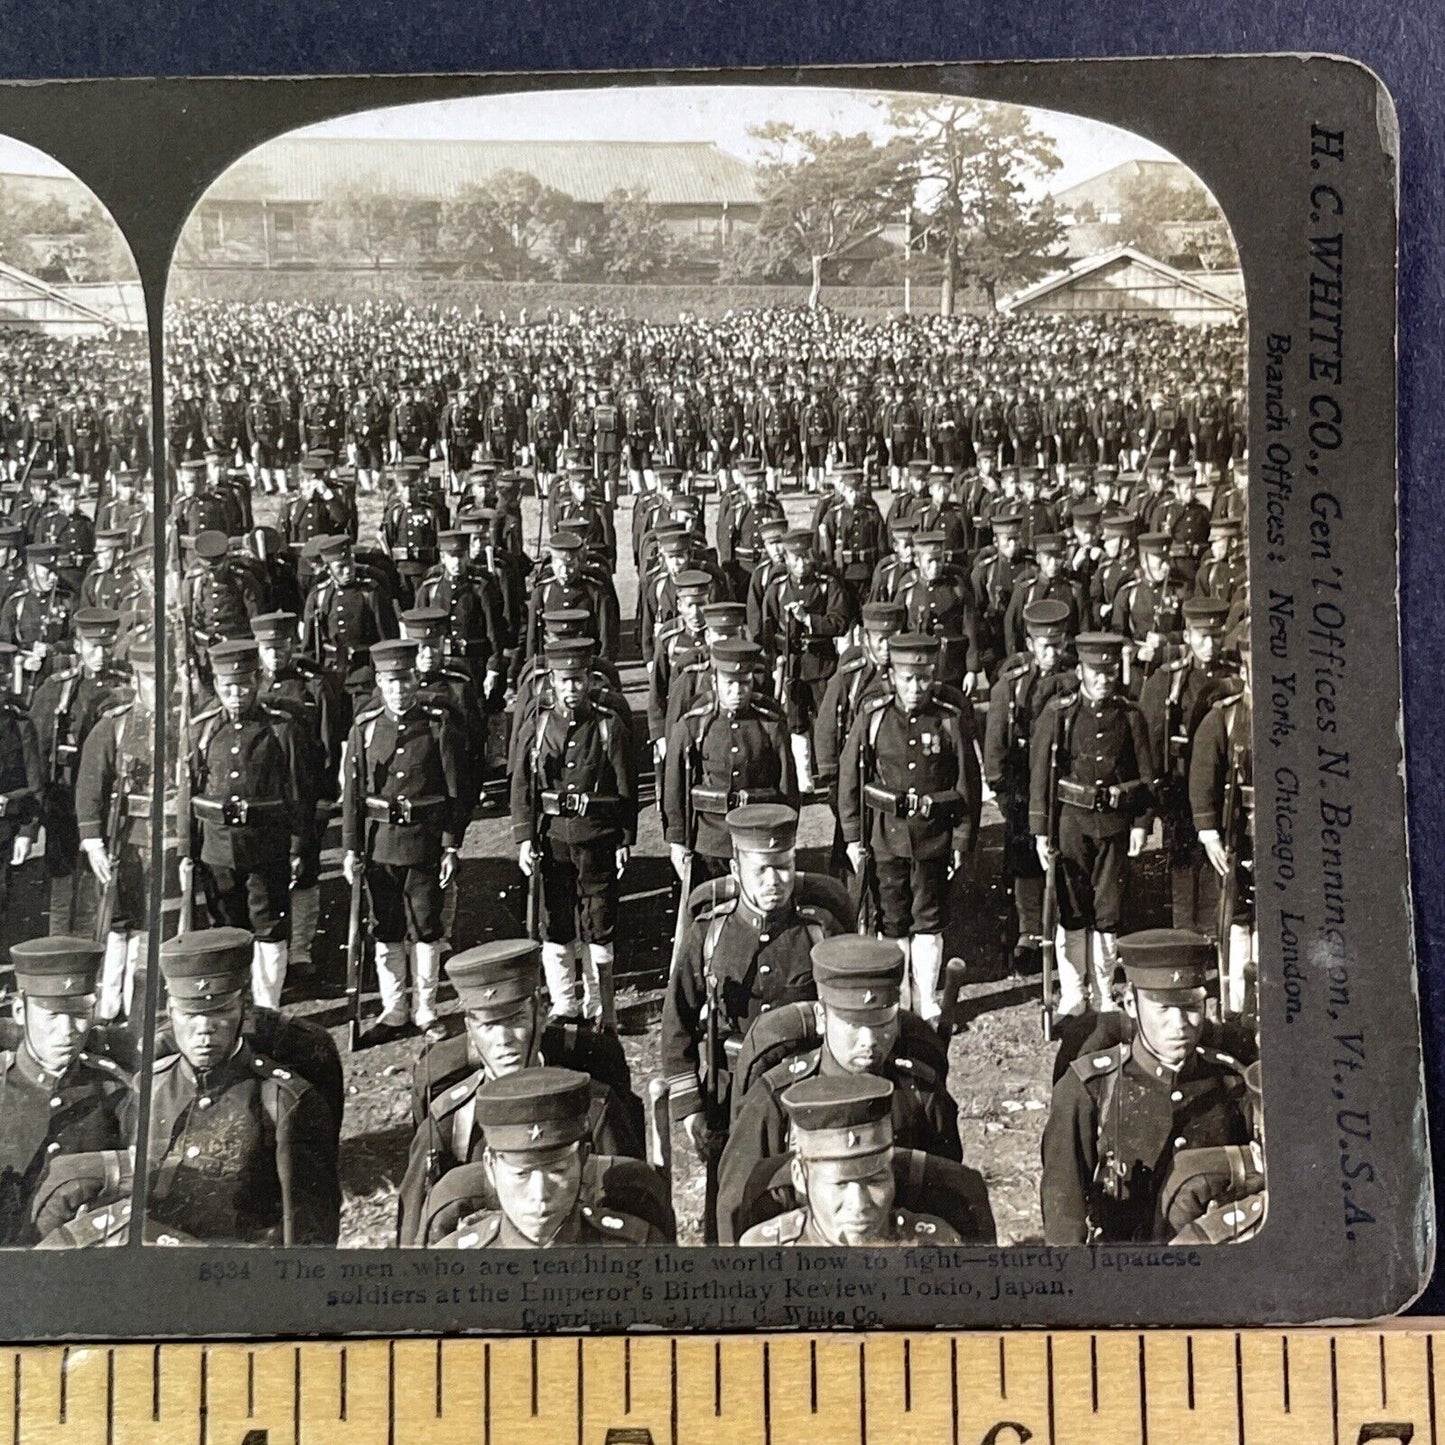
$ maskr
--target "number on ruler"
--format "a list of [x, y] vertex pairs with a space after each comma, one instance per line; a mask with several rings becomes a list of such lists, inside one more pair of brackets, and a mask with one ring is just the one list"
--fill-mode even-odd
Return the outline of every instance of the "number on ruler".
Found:
[[[1032, 1437], [1032, 1431], [1022, 1424], [1011, 1421], [999, 1421], [993, 1425], [981, 1441], [979, 1445], [1026, 1445]], [[1013, 1431], [1014, 1441], [1005, 1441], [1004, 1432]]]
[[1387, 1441], [1395, 1442], [1399, 1445], [1410, 1445], [1414, 1435], [1415, 1427], [1411, 1422], [1390, 1423], [1384, 1422], [1365, 1422], [1360, 1426], [1355, 1445], [1365, 1445], [1369, 1442]]
[[241, 1445], [269, 1445], [269, 1431], [264, 1428], [254, 1428], [247, 1431], [241, 1442]]

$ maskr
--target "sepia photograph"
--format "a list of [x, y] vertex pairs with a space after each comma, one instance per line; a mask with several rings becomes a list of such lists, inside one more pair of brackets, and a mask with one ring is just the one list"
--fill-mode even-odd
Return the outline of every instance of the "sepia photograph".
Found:
[[17, 1248], [122, 1243], [128, 1238], [150, 916], [147, 878], [153, 829], [152, 784], [157, 758], [150, 368], [146, 319], [138, 274], [125, 237], [88, 187], [42, 151], [0, 134], [0, 736], [0, 1246]]
[[[170, 676], [164, 787], [174, 813], [151, 1069], [146, 1238], [157, 1243], [535, 1250], [557, 1246], [1217, 1245], [1249, 1240], [1266, 1218], [1255, 910], [1246, 290], [1229, 222], [1199, 176], [1143, 135], [1061, 111], [917, 91], [692, 83], [473, 97], [362, 111], [269, 140], [223, 170], [188, 216], [167, 277], [162, 461]], [[54, 366], [54, 387], [120, 401], [127, 381], [109, 364]], [[32, 486], [32, 424], [17, 413], [6, 444], [12, 491]], [[11, 410], [31, 403], [29, 334], [14, 334]], [[111, 476], [73, 450], [57, 475]]]

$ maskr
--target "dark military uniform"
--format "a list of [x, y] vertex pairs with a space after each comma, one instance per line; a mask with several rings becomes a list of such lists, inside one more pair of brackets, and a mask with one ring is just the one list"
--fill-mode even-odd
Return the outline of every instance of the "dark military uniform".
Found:
[[[1151, 1053], [1141, 1034], [1132, 1041], [1075, 1060], [1055, 1087], [1043, 1140], [1041, 1197], [1045, 1239], [1051, 1244], [1122, 1241], [1168, 1242], [1175, 1231], [1160, 1222], [1159, 1193], [1180, 1151], [1249, 1142], [1250, 1135], [1244, 1067], [1234, 1056], [1209, 1046], [1198, 1046], [1179, 1069], [1169, 1068]], [[1196, 936], [1158, 929], [1119, 941], [1130, 983], [1137, 987], [1193, 988], [1200, 1008], [1211, 946]], [[1132, 961], [1137, 949], [1164, 955], [1166, 946], [1180, 967], [1142, 972]]]
[[198, 565], [186, 577], [181, 604], [196, 640], [204, 647], [227, 639], [250, 638], [250, 620], [263, 610], [264, 600], [254, 574], [225, 555], [225, 541], [218, 532], [203, 533], [197, 544], [197, 557], [214, 559], [213, 565]]
[[[934, 580], [929, 581], [920, 573], [910, 580], [898, 596], [907, 613], [906, 629], [937, 638], [941, 646], [936, 678], [941, 683], [959, 684], [967, 673], [976, 673], [983, 670], [973, 587], [961, 572], [945, 566]], [[919, 534], [915, 538], [915, 551], [940, 550], [944, 544], [940, 533]]]
[[399, 498], [390, 504], [383, 517], [381, 532], [388, 553], [396, 567], [403, 588], [402, 603], [407, 604], [414, 598], [416, 586], [438, 560], [438, 535], [447, 528], [446, 514], [437, 504], [416, 500], [404, 501]]
[[[8, 901], [13, 850], [17, 837], [23, 836], [33, 843], [38, 835], [45, 784], [44, 767], [34, 724], [21, 703], [0, 686], [0, 914]], [[13, 649], [0, 643], [0, 670], [8, 671], [14, 658]]]
[[[320, 576], [306, 599], [303, 617], [303, 635], [308, 653], [325, 667], [336, 671], [349, 695], [358, 702], [370, 695], [374, 682], [369, 650], [374, 643], [396, 636], [397, 626], [392, 599], [376, 579], [357, 570], [346, 583], [338, 585], [329, 572]], [[319, 555], [337, 554], [348, 546], [344, 538], [335, 538]]]
[[[836, 639], [847, 632], [854, 612], [840, 580], [819, 572], [800, 584], [787, 572], [763, 595], [760, 642], [769, 656], [781, 664], [783, 689], [780, 699], [786, 708], [789, 728], [793, 733], [810, 735], [827, 684], [837, 667]], [[790, 533], [789, 550], [812, 549], [811, 533]], [[799, 604], [802, 613], [796, 621], [788, 609]]]
[[[32, 1245], [40, 1238], [32, 1207], [50, 1169], [68, 1155], [125, 1149], [135, 1142], [136, 1093], [132, 1076], [105, 1055], [82, 1051], [60, 1075], [42, 1066], [23, 1041], [14, 1048], [0, 1050], [0, 1246]], [[11, 951], [19, 994], [40, 1004], [73, 1005], [74, 1001], [93, 994], [103, 950], [99, 945], [72, 937], [54, 936], [14, 946]]]

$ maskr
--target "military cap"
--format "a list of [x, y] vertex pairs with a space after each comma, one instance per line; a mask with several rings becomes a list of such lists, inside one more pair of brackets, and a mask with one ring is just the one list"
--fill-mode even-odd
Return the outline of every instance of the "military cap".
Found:
[[1048, 554], [1053, 555], [1063, 554], [1065, 538], [1060, 534], [1056, 533], [1040, 533], [1033, 536], [1033, 549], [1036, 555]]
[[745, 804], [728, 811], [725, 821], [730, 833], [734, 851], [768, 855], [786, 854], [795, 848], [799, 814], [794, 809], [782, 804]]
[[63, 492], [78, 492], [80, 485], [80, 478], [72, 474], [66, 474], [55, 479], [53, 483], [55, 490]]
[[65, 549], [51, 543], [32, 543], [26, 550], [26, 561], [50, 567], [54, 566], [62, 555], [68, 555]]
[[835, 474], [839, 484], [855, 483], [861, 482], [863, 473], [860, 467], [850, 465], [838, 468]]
[[706, 604], [703, 609], [703, 618], [706, 627], [715, 630], [724, 631], [745, 627], [747, 619], [747, 610], [745, 604], [732, 602], [715, 602]]
[[328, 466], [336, 461], [336, 453], [333, 449], [323, 447], [309, 450], [307, 454], [307, 460], [318, 462]]
[[72, 624], [75, 634], [88, 640], [113, 641], [118, 634], [121, 620], [118, 613], [109, 608], [81, 608], [72, 615]]
[[894, 523], [890, 523], [890, 531], [895, 540], [902, 538], [911, 541], [919, 529], [917, 521], [910, 519], [901, 519]]
[[549, 550], [555, 553], [580, 553], [583, 546], [582, 539], [575, 533], [562, 527], [552, 531], [547, 543]]
[[549, 638], [544, 642], [544, 658], [547, 669], [554, 672], [573, 673], [590, 670], [595, 653], [596, 645], [592, 638]]
[[845, 934], [821, 940], [813, 946], [810, 954], [819, 1000], [826, 1005], [853, 1013], [886, 1011], [898, 1006], [904, 973], [903, 952], [897, 941], [850, 934]]
[[862, 607], [862, 622], [866, 631], [876, 636], [889, 637], [901, 632], [907, 621], [907, 611], [901, 602], [869, 602]]
[[1115, 483], [1120, 479], [1119, 469], [1111, 465], [1099, 465], [1093, 469], [1093, 479], [1096, 484], [1100, 482]]
[[591, 613], [582, 608], [557, 608], [543, 611], [544, 637], [553, 640], [590, 637], [594, 623]]
[[139, 481], [140, 473], [134, 468], [117, 468], [112, 475], [114, 483], [118, 485], [136, 485]]
[[[97, 550], [106, 549], [117, 549], [126, 547], [131, 539], [131, 533], [123, 529], [108, 529], [96, 532], [95, 545]], [[4, 538], [0, 535], [0, 545], [5, 545]]]
[[1131, 538], [1136, 534], [1139, 523], [1138, 517], [1132, 513], [1120, 513], [1104, 517], [1102, 527], [1104, 534]]
[[1103, 504], [1097, 501], [1081, 501], [1073, 507], [1071, 515], [1073, 523], [1084, 522], [1088, 523], [1097, 522], [1101, 519], [1103, 512]]
[[914, 632], [910, 633], [899, 632], [889, 638], [889, 652], [890, 664], [895, 668], [925, 667], [937, 664], [940, 651], [939, 639], [927, 634]]
[[323, 476], [330, 467], [331, 460], [311, 454], [302, 459], [300, 466], [302, 471], [312, 476]]
[[250, 977], [254, 938], [249, 931], [231, 926], [194, 931], [161, 942], [160, 965], [170, 999], [181, 1005], [209, 1005], [245, 990]]
[[869, 1074], [817, 1075], [792, 1084], [779, 1098], [791, 1125], [791, 1147], [799, 1160], [859, 1161], [870, 1174], [877, 1166], [877, 1156], [890, 1150], [893, 1144], [892, 1099], [894, 1088], [892, 1081]]
[[766, 542], [770, 541], [775, 542], [785, 538], [789, 530], [788, 522], [782, 517], [772, 517], [763, 521], [759, 527], [759, 535]]
[[241, 676], [256, 672], [259, 668], [259, 652], [254, 639], [231, 639], [211, 646], [207, 652], [216, 678]]
[[689, 552], [692, 544], [687, 530], [679, 524], [675, 529], [655, 529], [654, 533], [657, 549], [660, 554], [671, 557], [684, 556]]
[[592, 1079], [586, 1073], [544, 1065], [486, 1081], [475, 1094], [474, 1115], [489, 1148], [504, 1153], [538, 1153], [575, 1145], [588, 1137]]
[[329, 559], [339, 557], [350, 552], [353, 546], [351, 538], [345, 534], [328, 534], [315, 537], [311, 544], [314, 556], [324, 559]]
[[422, 608], [418, 607], [401, 612], [397, 619], [407, 639], [419, 642], [432, 642], [440, 640], [447, 632], [448, 613], [441, 608]]
[[210, 561], [217, 560], [225, 556], [229, 550], [230, 540], [226, 533], [217, 529], [209, 529], [196, 536], [194, 544], [195, 555], [202, 560]]
[[1196, 477], [1195, 469], [1192, 464], [1175, 465], [1170, 470], [1171, 477], [1175, 483], [1186, 480], [1193, 482]]
[[411, 639], [388, 639], [371, 644], [370, 655], [374, 671], [377, 676], [402, 674], [414, 670], [419, 649], [416, 641]]
[[251, 632], [257, 642], [273, 643], [285, 640], [296, 641], [297, 635], [298, 615], [287, 611], [276, 611], [271, 613], [259, 614], [251, 619]]
[[204, 469], [204, 459], [188, 458], [181, 460], [178, 464], [178, 470], [182, 473], [194, 475]]
[[455, 988], [463, 1009], [485, 1021], [492, 1022], [508, 1017], [537, 994], [540, 976], [541, 945], [529, 939], [499, 939], [453, 954], [444, 965], [444, 972]]
[[1143, 470], [1146, 475], [1162, 476], [1168, 472], [1168, 458], [1156, 456], [1148, 460], [1147, 464]]
[[0, 548], [13, 548], [17, 549], [23, 546], [24, 540], [24, 533], [22, 528], [17, 525], [0, 526]]
[[1044, 474], [1042, 468], [1035, 466], [1022, 466], [1017, 469], [1020, 483], [1026, 482], [1037, 483], [1041, 482]]
[[[517, 488], [519, 479], [515, 473], [503, 473], [495, 477], [494, 486], [499, 494], [514, 492]], [[472, 471], [479, 471], [494, 470], [493, 465], [489, 463], [475, 465]]]
[[725, 676], [751, 676], [763, 653], [761, 646], [754, 642], [739, 638], [721, 640], [710, 647], [710, 661], [716, 672]]
[[1066, 602], [1056, 599], [1039, 599], [1026, 605], [1022, 612], [1026, 630], [1031, 637], [1064, 636], [1071, 609]]
[[924, 458], [915, 458], [908, 463], [908, 472], [914, 476], [926, 476], [931, 466], [931, 462]]
[[1075, 637], [1075, 648], [1080, 662], [1092, 665], [1099, 665], [1120, 661], [1126, 640], [1121, 634], [1102, 632], [1084, 632]]
[[666, 482], [675, 483], [683, 476], [683, 469], [675, 466], [666, 466], [664, 467], [654, 468], [654, 476], [660, 482]]
[[1167, 556], [1173, 541], [1168, 533], [1151, 532], [1140, 535], [1138, 540], [1141, 553], [1148, 555]]
[[916, 531], [913, 540], [913, 544], [916, 551], [923, 552], [940, 552], [944, 550], [947, 544], [947, 535], [941, 531]]
[[684, 570], [674, 579], [673, 586], [678, 597], [702, 598], [712, 586], [712, 577], [706, 572], [699, 570]]
[[126, 656], [129, 664], [134, 671], [154, 676], [156, 652], [154, 643], [147, 641], [134, 643], [128, 648]]
[[813, 552], [815, 541], [814, 533], [808, 528], [795, 528], [786, 531], [783, 537], [783, 544], [787, 551], [799, 555], [805, 555]]
[[104, 945], [79, 937], [58, 935], [44, 937], [12, 945], [9, 951], [15, 974], [15, 986], [19, 992], [33, 999], [54, 1000], [81, 998], [94, 994], [98, 975], [105, 952]]
[[992, 531], [996, 537], [1017, 535], [1021, 530], [1023, 523], [1022, 515], [1016, 511], [1001, 511], [994, 514], [991, 520]]
[[1208, 971], [1215, 962], [1214, 944], [1202, 935], [1185, 929], [1160, 928], [1137, 932], [1118, 938], [1118, 953], [1130, 986], [1161, 992], [1191, 991], [1205, 987]]
[[1212, 520], [1210, 524], [1209, 533], [1210, 537], [1235, 538], [1242, 536], [1243, 530], [1242, 519], [1237, 517], [1220, 517]]
[[1186, 627], [1216, 630], [1223, 630], [1228, 616], [1229, 606], [1225, 601], [1208, 597], [1196, 597], [1185, 602], [1181, 608]]
[[472, 533], [465, 529], [450, 529], [438, 533], [437, 539], [439, 550], [444, 553], [464, 554], [468, 551]]
[[1080, 479], [1088, 476], [1091, 469], [1088, 464], [1080, 463], [1071, 463], [1066, 465], [1066, 477], [1070, 479]]
[[675, 518], [690, 518], [696, 515], [701, 509], [701, 498], [688, 494], [681, 494], [669, 500], [668, 508]]
[[430, 458], [417, 454], [410, 454], [402, 458], [401, 467], [424, 473], [430, 469]]

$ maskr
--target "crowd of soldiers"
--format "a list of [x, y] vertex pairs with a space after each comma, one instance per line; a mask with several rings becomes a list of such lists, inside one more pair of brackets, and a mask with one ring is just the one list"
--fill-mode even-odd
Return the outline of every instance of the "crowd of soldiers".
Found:
[[[507, 320], [373, 304], [344, 308], [188, 304], [168, 328], [166, 443], [174, 612], [178, 928], [158, 954], [168, 999], [159, 1039], [147, 1230], [166, 1240], [331, 1243], [338, 1239], [342, 1064], [329, 1034], [283, 1005], [289, 987], [340, 988], [315, 954], [323, 855], [335, 835], [350, 899], [345, 982], [351, 1048], [422, 1037], [411, 1084], [413, 1135], [399, 1192], [398, 1242], [476, 1247], [673, 1240], [672, 1145], [696, 1151], [707, 1181], [700, 1234], [725, 1244], [990, 1240], [995, 1227], [978, 1160], [964, 1162], [947, 1050], [960, 986], [999, 960], [945, 961], [947, 940], [999, 895], [1004, 966], [1040, 980], [1056, 1080], [1041, 1162], [1044, 1236], [1051, 1241], [1243, 1237], [1263, 1216], [1250, 875], [1246, 430], [1240, 331], [1111, 319], [854, 318], [785, 310], [665, 325], [583, 316]], [[652, 807], [680, 886], [655, 1077], [640, 1088], [618, 1038], [619, 887]], [[481, 809], [506, 805], [528, 905], [507, 938], [456, 937], [465, 834]], [[797, 828], [810, 807], [834, 817], [827, 867], [799, 869]], [[986, 795], [1003, 816], [1002, 876], [974, 877]], [[1139, 858], [1160, 836], [1172, 894], [1157, 917], [1139, 884]], [[619, 670], [636, 651], [646, 670], [646, 707], [635, 709]], [[624, 620], [615, 578], [628, 556], [639, 578], [635, 614]], [[536, 541], [524, 526], [521, 495], [539, 497]], [[362, 1027], [372, 980], [380, 1011]]]

